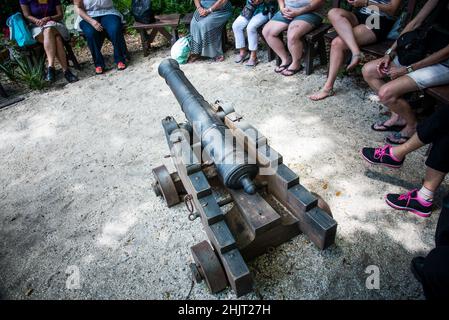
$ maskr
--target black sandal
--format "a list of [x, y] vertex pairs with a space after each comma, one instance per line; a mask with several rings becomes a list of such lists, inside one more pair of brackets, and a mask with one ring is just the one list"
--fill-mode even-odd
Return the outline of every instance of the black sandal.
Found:
[[410, 137], [404, 136], [399, 132], [397, 132], [385, 138], [386, 143], [390, 144], [399, 145], [400, 145], [406, 142], [410, 139]]
[[287, 69], [290, 65], [291, 63], [289, 64], [281, 65], [275, 68], [277, 69], [273, 70], [277, 73], [280, 73]]
[[[386, 120], [385, 122], [380, 122], [374, 123], [371, 127], [372, 130], [378, 132], [399, 132], [407, 125], [390, 125], [392, 126], [385, 125]], [[376, 128], [376, 126], [381, 126], [385, 129]]]
[[[284, 69], [281, 73], [282, 75], [287, 77], [292, 76], [296, 74], [302, 70], [302, 66], [301, 66], [297, 69]], [[285, 71], [289, 72], [291, 73], [287, 75], [283, 73]]]

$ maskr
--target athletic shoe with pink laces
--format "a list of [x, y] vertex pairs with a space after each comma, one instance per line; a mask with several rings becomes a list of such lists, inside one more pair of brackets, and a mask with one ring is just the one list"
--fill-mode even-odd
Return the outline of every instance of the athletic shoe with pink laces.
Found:
[[421, 217], [429, 217], [432, 212], [432, 202], [424, 200], [418, 194], [418, 189], [414, 189], [404, 194], [387, 194], [385, 199], [387, 204], [395, 209], [408, 211], [417, 215]]
[[369, 163], [377, 165], [377, 164], [386, 166], [392, 168], [396, 169], [401, 167], [405, 159], [400, 160], [392, 154], [392, 149], [391, 145], [387, 145], [377, 148], [372, 148], [366, 147], [361, 150], [362, 157]]

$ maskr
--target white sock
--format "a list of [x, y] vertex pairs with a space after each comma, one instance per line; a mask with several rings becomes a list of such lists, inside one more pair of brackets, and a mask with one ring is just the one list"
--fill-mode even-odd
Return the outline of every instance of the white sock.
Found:
[[418, 196], [423, 199], [429, 202], [432, 202], [433, 200], [433, 198], [434, 192], [430, 191], [430, 190], [423, 186], [422, 187], [418, 192]]

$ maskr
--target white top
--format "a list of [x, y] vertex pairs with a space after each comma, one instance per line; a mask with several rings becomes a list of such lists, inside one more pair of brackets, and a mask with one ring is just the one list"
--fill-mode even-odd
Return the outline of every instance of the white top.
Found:
[[[91, 17], [97, 17], [107, 15], [109, 14], [119, 16], [123, 24], [124, 20], [122, 14], [114, 8], [113, 0], [83, 0], [84, 7], [87, 14]], [[77, 16], [74, 27], [78, 30], [81, 31], [79, 24], [83, 19], [79, 16]]]
[[295, 9], [303, 7], [308, 5], [312, 2], [309, 0], [286, 0], [284, 1], [286, 9], [287, 8], [293, 8]]
[[[370, 14], [379, 15], [393, 19], [395, 18], [379, 10], [372, 10], [368, 7], [363, 7], [359, 9], [359, 13], [360, 12], [367, 15], [372, 15]], [[370, 1], [376, 3], [381, 4], [388, 4], [392, 1], [390, 0], [372, 0]], [[375, 6], [375, 4], [371, 4], [370, 6]]]

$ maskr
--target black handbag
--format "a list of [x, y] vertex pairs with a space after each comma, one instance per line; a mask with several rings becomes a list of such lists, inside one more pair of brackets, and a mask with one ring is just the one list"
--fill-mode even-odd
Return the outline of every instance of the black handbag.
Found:
[[398, 59], [400, 64], [404, 66], [408, 66], [421, 60], [425, 58], [427, 53], [426, 42], [427, 36], [431, 28], [430, 26], [426, 28], [421, 28], [402, 34], [397, 40], [397, 48], [396, 50]]
[[141, 23], [145, 24], [149, 24], [155, 22], [156, 20], [153, 13], [151, 4], [151, 0], [132, 0], [131, 8], [132, 14], [134, 17], [135, 21]]
[[250, 20], [253, 16], [256, 9], [256, 7], [250, 2], [249, 4], [248, 2], [242, 10], [241, 15], [248, 20]]
[[397, 48], [396, 50], [399, 63], [404, 66], [408, 66], [425, 58], [427, 54], [436, 52], [446, 46], [445, 41], [440, 41], [440, 33], [435, 26], [434, 22], [443, 11], [446, 12], [446, 8], [448, 4], [449, 0], [440, 0], [430, 15], [425, 21], [422, 26], [412, 31], [402, 34], [397, 40]]

